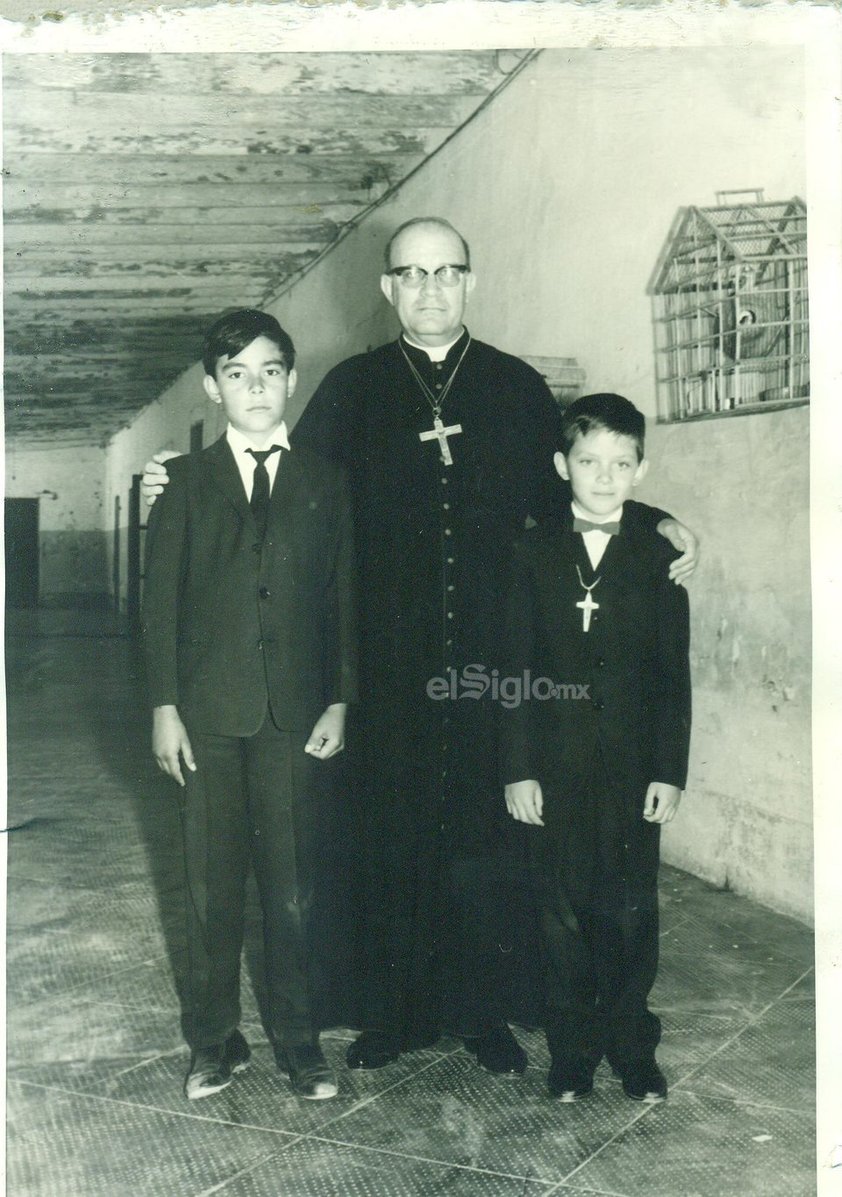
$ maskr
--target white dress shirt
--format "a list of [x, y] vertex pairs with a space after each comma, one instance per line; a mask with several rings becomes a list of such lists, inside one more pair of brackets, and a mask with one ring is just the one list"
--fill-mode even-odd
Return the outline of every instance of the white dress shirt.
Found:
[[[612, 534], [593, 529], [581, 534], [592, 568], [596, 570], [604, 554]], [[622, 504], [613, 512], [600, 517], [596, 517], [582, 510], [574, 499], [571, 504], [574, 516], [595, 523], [620, 522], [623, 508]]]
[[[254, 473], [257, 463], [255, 458], [247, 450], [256, 448], [248, 438], [229, 423], [226, 432], [226, 437], [235, 459], [243, 484], [246, 495], [250, 502], [253, 487]], [[262, 448], [268, 448], [277, 443], [281, 448], [290, 451], [286, 422], [282, 421], [273, 435]], [[269, 480], [269, 489], [271, 494], [280, 461], [281, 453], [272, 453], [266, 460], [265, 464]]]

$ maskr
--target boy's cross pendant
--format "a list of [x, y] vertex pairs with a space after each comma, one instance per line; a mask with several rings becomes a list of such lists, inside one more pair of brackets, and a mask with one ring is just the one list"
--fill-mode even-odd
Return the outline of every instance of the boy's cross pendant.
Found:
[[437, 439], [439, 443], [441, 458], [444, 465], [448, 466], [453, 464], [453, 459], [449, 447], [447, 439], [449, 435], [456, 435], [462, 432], [461, 424], [445, 427], [439, 415], [435, 414], [434, 419], [434, 428], [426, 432], [419, 434], [419, 438], [422, 442]]
[[583, 632], [589, 632], [592, 611], [598, 610], [600, 605], [593, 600], [590, 590], [588, 590], [584, 599], [576, 603], [576, 607], [582, 610], [583, 614]]

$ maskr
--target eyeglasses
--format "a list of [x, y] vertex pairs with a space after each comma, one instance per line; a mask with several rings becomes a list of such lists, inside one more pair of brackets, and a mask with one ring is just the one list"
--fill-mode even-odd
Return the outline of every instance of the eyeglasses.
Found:
[[[402, 285], [412, 289], [417, 289], [424, 285], [431, 272], [416, 265], [408, 265], [389, 269], [387, 274], [397, 277]], [[469, 272], [470, 268], [467, 264], [444, 264], [432, 272], [437, 283], [444, 287], [453, 287], [457, 285], [463, 275]]]

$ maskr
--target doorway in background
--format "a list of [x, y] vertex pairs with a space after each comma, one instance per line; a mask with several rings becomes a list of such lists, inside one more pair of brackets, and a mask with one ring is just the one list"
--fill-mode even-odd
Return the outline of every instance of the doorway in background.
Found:
[[16, 609], [34, 609], [38, 607], [39, 591], [39, 500], [35, 498], [5, 498], [5, 558], [6, 580], [6, 607]]

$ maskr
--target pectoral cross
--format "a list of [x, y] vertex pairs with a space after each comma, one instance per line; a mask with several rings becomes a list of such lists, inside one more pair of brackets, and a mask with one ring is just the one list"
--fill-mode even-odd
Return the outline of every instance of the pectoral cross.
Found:
[[594, 601], [589, 589], [588, 589], [584, 600], [577, 602], [575, 606], [583, 611], [583, 631], [588, 633], [590, 625], [592, 611], [598, 610], [600, 605]]
[[435, 414], [434, 419], [434, 428], [426, 432], [419, 434], [419, 438], [422, 442], [437, 439], [439, 443], [441, 458], [444, 465], [448, 466], [453, 464], [453, 459], [449, 447], [447, 439], [449, 435], [456, 435], [462, 432], [461, 423], [445, 427], [439, 415]]
[[582, 577], [581, 571], [577, 563], [576, 570], [581, 587], [586, 591], [585, 598], [575, 604], [577, 608], [581, 609], [583, 614], [583, 623], [582, 628], [583, 632], [587, 633], [590, 627], [592, 611], [599, 609], [600, 605], [593, 600], [591, 592], [602, 579], [598, 576], [590, 586], [586, 586]]

